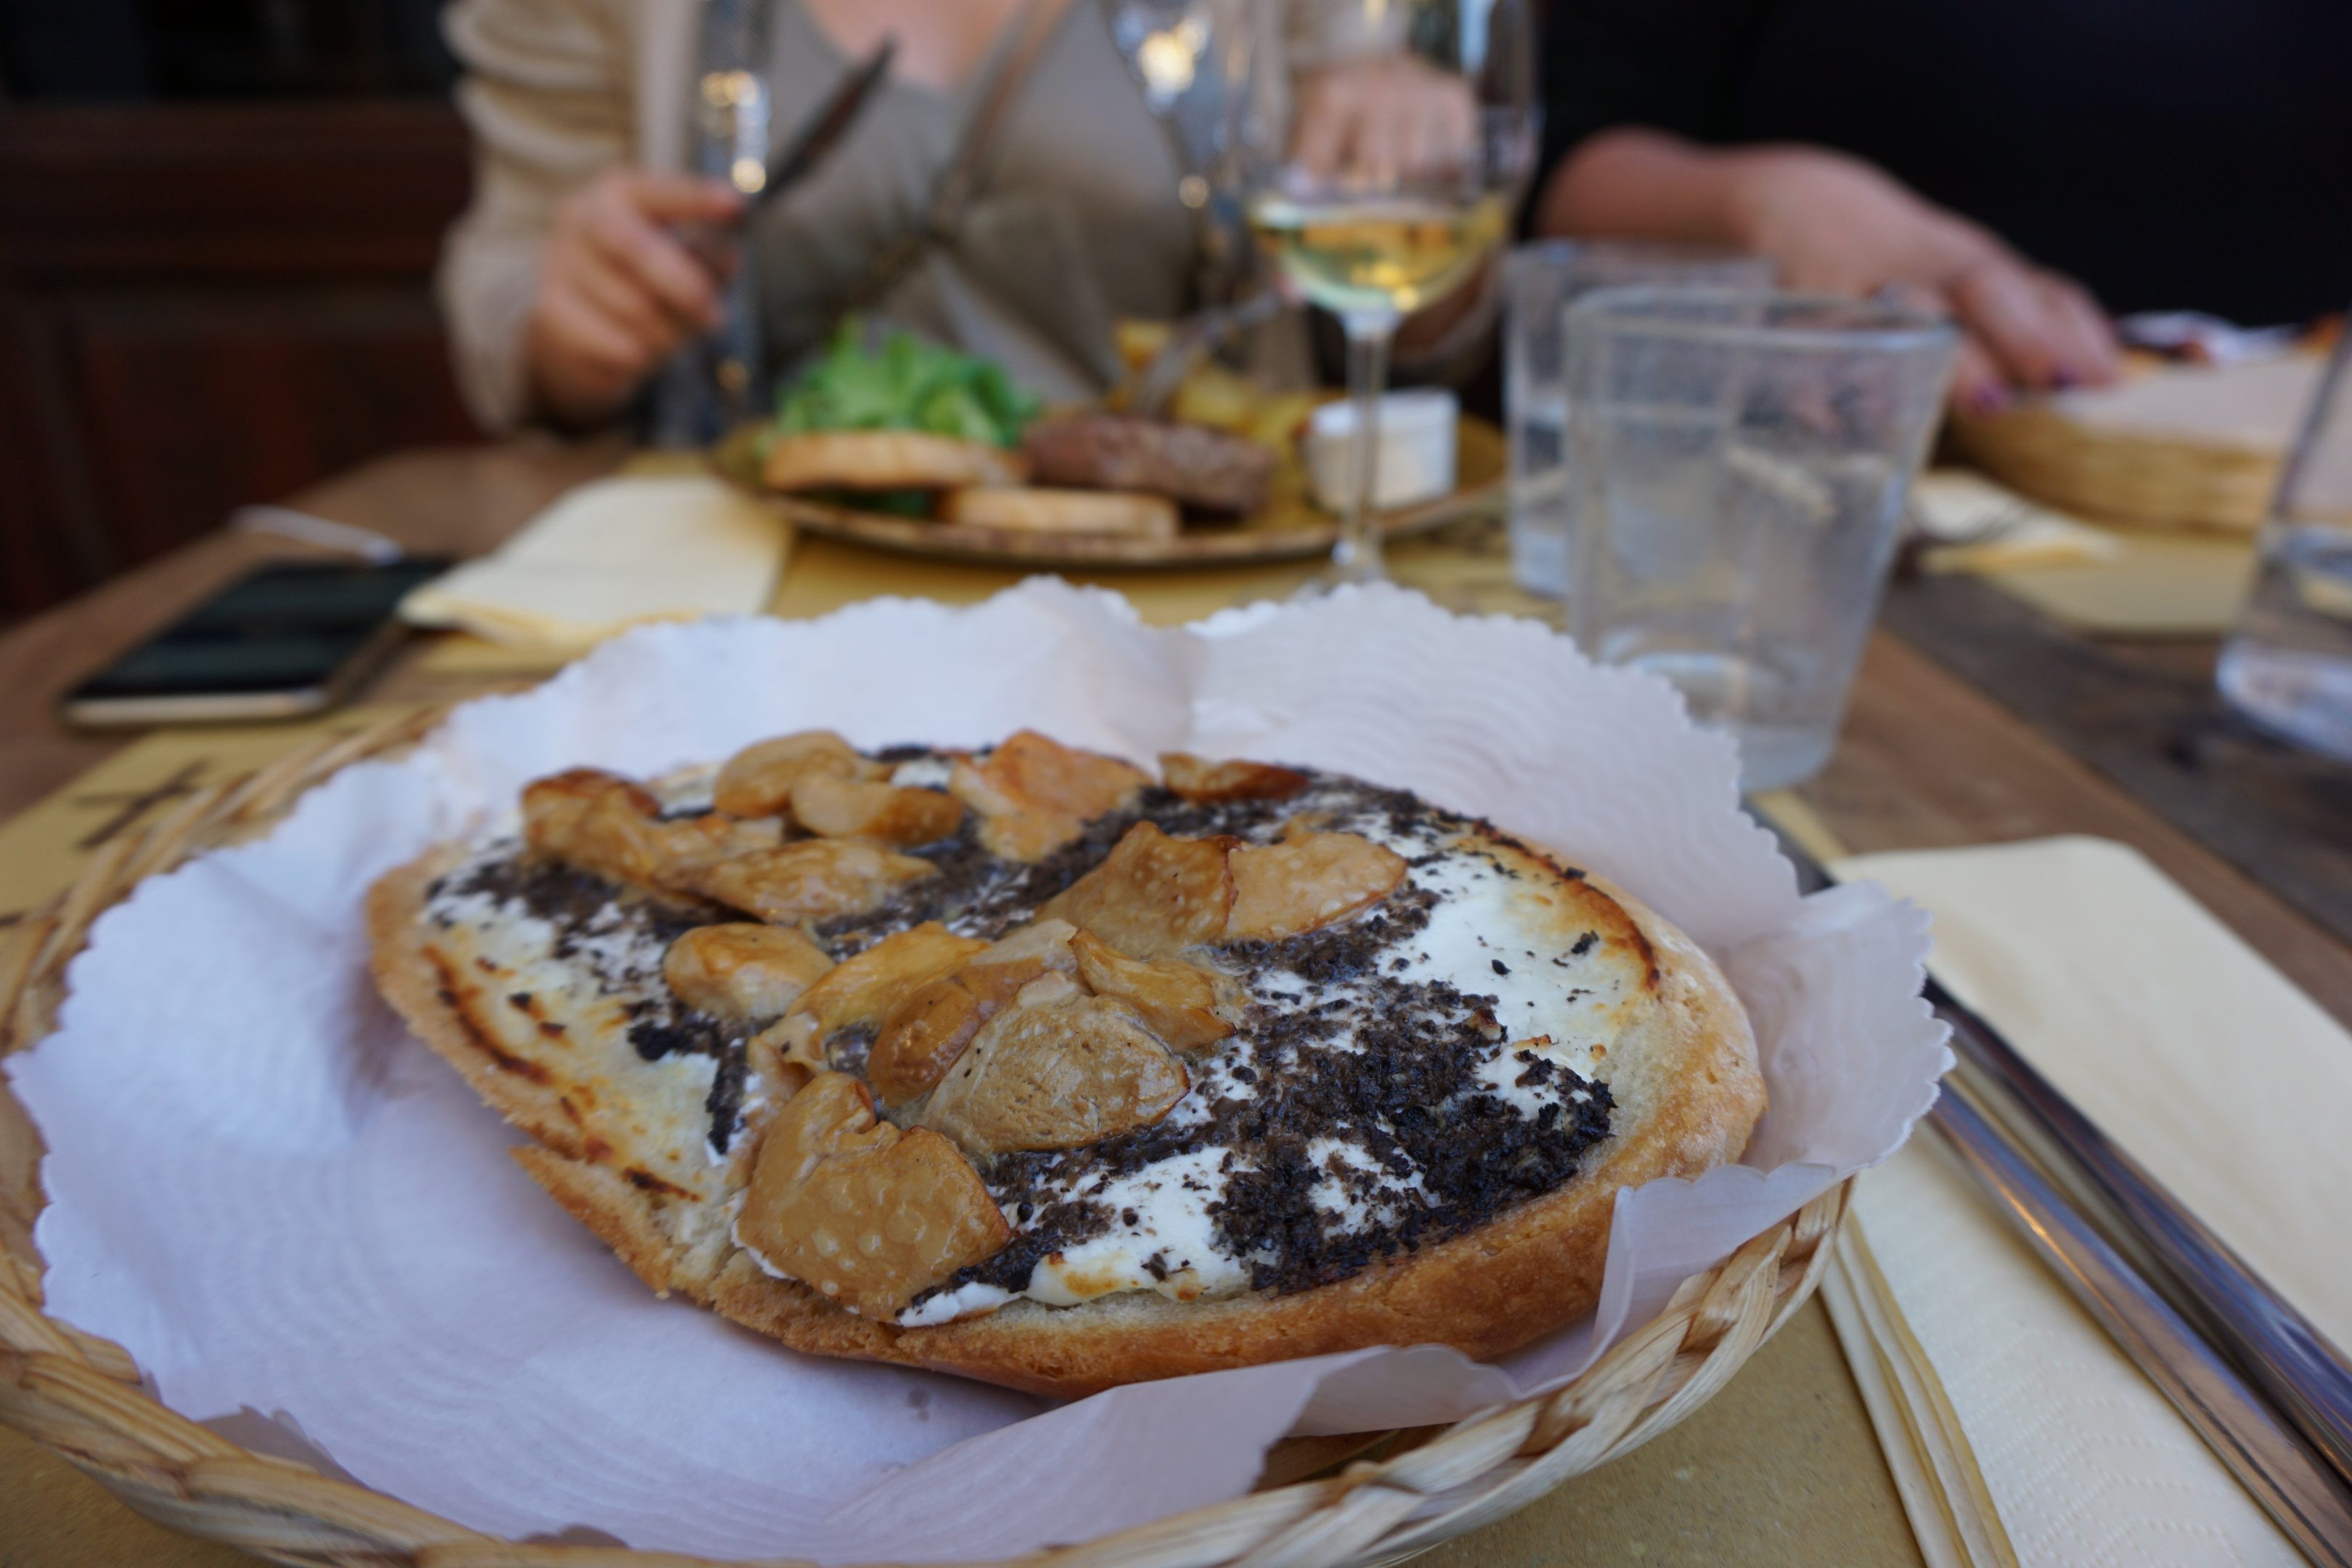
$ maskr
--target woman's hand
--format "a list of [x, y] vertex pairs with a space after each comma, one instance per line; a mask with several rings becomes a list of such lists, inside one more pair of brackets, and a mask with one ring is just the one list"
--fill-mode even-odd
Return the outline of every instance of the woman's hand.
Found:
[[2068, 278], [2033, 266], [1979, 226], [1926, 201], [1872, 165], [1834, 153], [1809, 148], [1759, 148], [1725, 155], [1729, 163], [1727, 210], [1733, 242], [1775, 259], [1785, 287], [1853, 295], [1885, 294], [1949, 312], [1965, 331], [1952, 388], [1955, 400], [1983, 413], [2000, 405], [2010, 384], [2045, 388], [2108, 381], [2119, 368], [2116, 341], [2105, 317], [2085, 290]]
[[1474, 147], [1477, 126], [1475, 101], [1466, 83], [1411, 56], [1371, 56], [1338, 64], [1301, 77], [1290, 160], [1314, 179], [1378, 190], [1402, 178], [1440, 173], [1461, 163]]
[[722, 274], [731, 256], [714, 267], [679, 238], [672, 225], [730, 225], [741, 214], [742, 197], [721, 181], [615, 168], [599, 175], [558, 205], [549, 232], [538, 287], [525, 326], [522, 352], [536, 403], [562, 421], [585, 425], [607, 419], [624, 407], [647, 375], [691, 336], [720, 324]]
[[1927, 201], [1872, 164], [1827, 150], [1807, 146], [1704, 147], [1662, 132], [1630, 125], [1598, 133], [1579, 146], [1551, 176], [1538, 205], [1538, 228], [1551, 234], [1640, 237], [1736, 246], [1773, 258], [1785, 287], [1860, 296], [1885, 294], [1949, 312], [1964, 331], [1953, 387], [1954, 401], [1983, 412], [1999, 406], [2011, 385], [2051, 387], [2107, 381], [2120, 363], [2114, 331], [2095, 301], [2073, 280], [2032, 265], [1980, 226]]

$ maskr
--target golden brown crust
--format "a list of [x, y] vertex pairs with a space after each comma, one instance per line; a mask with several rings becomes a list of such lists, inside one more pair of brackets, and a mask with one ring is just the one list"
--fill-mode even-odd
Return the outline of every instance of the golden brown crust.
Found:
[[549, 1149], [523, 1144], [510, 1151], [511, 1157], [566, 1211], [595, 1235], [657, 1293], [667, 1295], [676, 1283], [678, 1249], [658, 1222], [652, 1203], [609, 1167], [566, 1157]]
[[1028, 468], [1021, 455], [981, 442], [915, 431], [867, 430], [812, 432], [779, 437], [772, 440], [762, 463], [762, 481], [771, 489], [786, 491], [822, 489], [878, 490], [1021, 484]]
[[1139, 492], [1005, 486], [977, 486], [950, 492], [940, 503], [940, 517], [944, 523], [1033, 532], [1130, 536], [1169, 541], [1178, 536], [1181, 519], [1177, 504], [1164, 497]]
[[550, 1067], [516, 1050], [482, 1015], [479, 986], [430, 946], [422, 912], [426, 886], [462, 857], [458, 846], [444, 846], [382, 878], [370, 890], [367, 913], [373, 951], [373, 971], [380, 991], [432, 1049], [456, 1067], [478, 1095], [512, 1122], [560, 1154], [577, 1158], [583, 1151], [580, 1126], [561, 1109], [562, 1091]]
[[1737, 1159], [1765, 1104], [1749, 1021], [1723, 975], [1696, 944], [1630, 896], [1501, 845], [1489, 847], [1543, 878], [1559, 931], [1601, 929], [1645, 969], [1603, 1069], [1616, 1102], [1615, 1135], [1594, 1150], [1574, 1182], [1468, 1233], [1387, 1261], [1347, 1280], [1290, 1295], [1174, 1302], [1150, 1292], [1126, 1292], [1069, 1309], [1018, 1301], [986, 1316], [910, 1331], [851, 1314], [794, 1281], [774, 1278], [712, 1236], [711, 1205], [649, 1191], [562, 1143], [565, 1123], [548, 1110], [559, 1089], [503, 1068], [484, 1054], [457, 1007], [436, 984], [421, 938], [424, 887], [454, 856], [446, 850], [385, 878], [370, 898], [378, 979], [394, 1005], [490, 1102], [551, 1147], [517, 1152], [525, 1169], [655, 1289], [677, 1289], [734, 1321], [803, 1352], [929, 1367], [1055, 1396], [1074, 1397], [1112, 1385], [1375, 1344], [1444, 1343], [1483, 1359], [1506, 1353], [1580, 1319], [1597, 1303], [1616, 1193], [1662, 1176], [1688, 1176]]

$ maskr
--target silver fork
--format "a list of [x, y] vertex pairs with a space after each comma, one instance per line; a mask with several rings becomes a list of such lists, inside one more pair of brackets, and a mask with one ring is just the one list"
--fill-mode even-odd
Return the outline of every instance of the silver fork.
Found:
[[1180, 385], [1202, 357], [1231, 338], [1273, 320], [1289, 308], [1289, 302], [1278, 291], [1270, 289], [1234, 303], [1201, 311], [1177, 324], [1168, 343], [1127, 383], [1126, 411], [1149, 417], [1159, 417]]

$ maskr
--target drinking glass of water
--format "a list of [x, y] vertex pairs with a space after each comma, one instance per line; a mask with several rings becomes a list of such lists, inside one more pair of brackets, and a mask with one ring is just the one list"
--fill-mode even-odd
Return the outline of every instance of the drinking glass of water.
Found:
[[1508, 533], [1515, 578], [1528, 592], [1556, 598], [1564, 596], [1572, 521], [1566, 460], [1567, 400], [1564, 310], [1577, 297], [1598, 288], [1638, 284], [1762, 288], [1775, 281], [1774, 265], [1765, 258], [1715, 247], [1647, 241], [1546, 239], [1512, 248], [1505, 262], [1505, 408], [1509, 444]]
[[1595, 290], [1568, 308], [1570, 470], [1579, 512], [1568, 595], [1570, 629], [1590, 655], [1660, 674], [1681, 689], [1694, 719], [1738, 739], [1746, 789], [1783, 787], [1811, 775], [1827, 761], [1895, 549], [1905, 502], [1945, 396], [1958, 334], [1944, 318], [1896, 306], [1771, 290], [1641, 287]]
[[2260, 535], [2261, 563], [2251, 597], [2233, 635], [2225, 642], [2216, 674], [2221, 693], [2239, 710], [2266, 731], [2322, 753], [2352, 763], [2352, 333], [2340, 336]]

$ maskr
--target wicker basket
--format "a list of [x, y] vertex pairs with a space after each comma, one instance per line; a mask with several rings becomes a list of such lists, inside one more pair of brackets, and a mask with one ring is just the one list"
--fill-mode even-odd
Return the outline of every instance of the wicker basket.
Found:
[[[1297, 1443], [1269, 1472], [1297, 1474], [1350, 1453], [1383, 1455], [1095, 1541], [1021, 1558], [1026, 1568], [1319, 1568], [1394, 1562], [1510, 1513], [1569, 1478], [1596, 1468], [1674, 1426], [1710, 1397], [1816, 1288], [1847, 1200], [1843, 1184], [1684, 1286], [1660, 1317], [1627, 1337], [1569, 1387], [1454, 1426], [1391, 1435], [1376, 1445]], [[32, 1226], [40, 1208], [38, 1135], [22, 1107], [0, 1088], [0, 1419], [47, 1445], [153, 1521], [289, 1564], [644, 1568], [700, 1561], [615, 1548], [503, 1542], [297, 1463], [255, 1454], [169, 1410], [142, 1387], [140, 1371], [124, 1350], [46, 1316]], [[143, 831], [122, 836], [92, 861], [75, 886], [21, 923], [0, 959], [0, 1054], [24, 1047], [50, 1030], [67, 963], [82, 946], [92, 921], [147, 876], [268, 828], [303, 791], [347, 763], [411, 743], [439, 714], [424, 713], [305, 748], [260, 772], [206, 788]]]
[[1954, 411], [1950, 426], [1951, 440], [1960, 454], [2021, 494], [2050, 506], [2112, 522], [2151, 528], [2248, 532], [2257, 528], [2270, 506], [2284, 458], [2280, 451], [2253, 447], [2193, 443], [2095, 428], [2045, 404], [2031, 403], [1998, 414], [1982, 416]]

